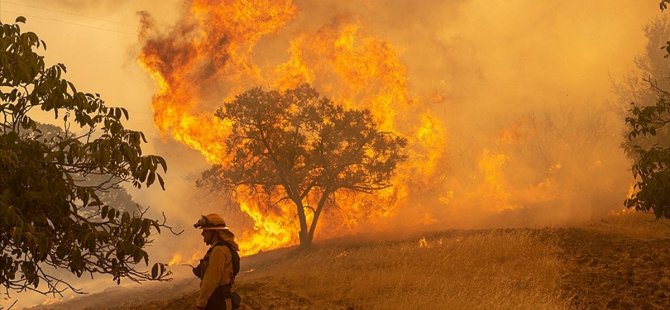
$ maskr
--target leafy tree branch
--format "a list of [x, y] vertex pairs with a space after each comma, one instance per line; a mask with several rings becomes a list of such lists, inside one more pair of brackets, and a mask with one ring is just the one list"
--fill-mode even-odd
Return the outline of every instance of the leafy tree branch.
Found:
[[[135, 266], [140, 263], [149, 264], [149, 256], [145, 249], [162, 229], [170, 229], [165, 220], [155, 220], [146, 217], [147, 209], [130, 210], [102, 199], [111, 190], [120, 190], [122, 184], [129, 183], [139, 188], [143, 185], [150, 186], [157, 181], [163, 189], [164, 182], [160, 172], [167, 172], [167, 163], [161, 156], [143, 155], [142, 144], [147, 142], [143, 133], [126, 128], [122, 122], [130, 117], [127, 109], [107, 106], [98, 94], [78, 92], [73, 83], [62, 78], [67, 68], [61, 63], [48, 68], [38, 50], [47, 46], [35, 33], [21, 31], [20, 26], [26, 18], [18, 17], [15, 24], [0, 24], [0, 169], [0, 282], [8, 292], [29, 290], [38, 292], [59, 294], [66, 290], [81, 292], [52, 273], [54, 269], [67, 270], [80, 278], [84, 274], [110, 274], [118, 284], [123, 278], [136, 281], [169, 279], [170, 272], [159, 262], [149, 271], [142, 271]], [[65, 125], [61, 129], [47, 130], [31, 118], [30, 111], [37, 109], [50, 113]]]

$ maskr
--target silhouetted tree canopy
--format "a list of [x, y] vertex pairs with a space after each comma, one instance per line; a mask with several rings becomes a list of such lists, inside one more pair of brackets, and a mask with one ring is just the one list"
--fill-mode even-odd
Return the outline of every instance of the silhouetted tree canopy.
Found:
[[[128, 211], [133, 212], [139, 208], [138, 204], [134, 202], [131, 196], [125, 188], [117, 186], [110, 186], [102, 191], [97, 191], [96, 194], [102, 203], [109, 206], [114, 206], [115, 211], [122, 212]], [[96, 173], [89, 173], [88, 175], [77, 175], [78, 184], [82, 186], [97, 186], [104, 183], [112, 184], [115, 183], [122, 183], [119, 179], [109, 175]], [[37, 130], [43, 139], [49, 140], [56, 137], [64, 135], [64, 131], [60, 127], [48, 124], [37, 123]], [[88, 207], [80, 210], [81, 214], [94, 214], [98, 208], [94, 207]]]
[[[636, 71], [627, 76], [622, 83], [615, 84], [622, 114], [626, 117], [632, 116], [630, 103], [634, 102], [636, 106], [642, 107], [655, 104], [659, 95], [659, 89], [670, 89], [670, 80], [667, 75], [670, 70], [670, 64], [661, 49], [670, 37], [670, 18], [665, 14], [654, 19], [645, 26], [645, 35], [648, 40], [643, 54], [635, 58]], [[665, 128], [661, 128], [652, 136], [639, 135], [635, 137], [626, 137], [623, 143], [623, 147], [627, 155], [637, 161], [637, 154], [634, 149], [634, 145], [646, 148], [651, 147], [656, 144], [670, 141], [670, 125]]]
[[[0, 159], [0, 282], [8, 292], [30, 290], [45, 293], [59, 293], [67, 289], [78, 290], [52, 274], [54, 270], [65, 269], [78, 276], [88, 273], [92, 274], [110, 274], [117, 283], [123, 278], [134, 280], [166, 279], [169, 275], [163, 264], [155, 264], [150, 272], [137, 270], [136, 264], [143, 262], [148, 265], [149, 257], [145, 249], [151, 239], [165, 224], [165, 219], [159, 221], [143, 217], [147, 210], [128, 210], [121, 212], [117, 205], [105, 203], [101, 197], [110, 191], [119, 190], [121, 184], [129, 182], [138, 187], [151, 185], [157, 180], [163, 188], [163, 181], [159, 171], [168, 169], [162, 157], [142, 154], [141, 144], [146, 142], [143, 133], [124, 128], [123, 118], [128, 118], [128, 112], [122, 108], [108, 107], [99, 95], [79, 92], [72, 83], [60, 77], [67, 71], [63, 63], [46, 68], [43, 56], [36, 52], [46, 45], [33, 32], [21, 32], [19, 24], [25, 22], [25, 18], [18, 17], [15, 24], [0, 24]], [[52, 114], [63, 126], [57, 129], [48, 125], [40, 125], [31, 118], [30, 111], [37, 109]]]
[[[645, 147], [633, 144], [633, 151], [636, 155], [636, 159], [632, 167], [633, 174], [636, 179], [636, 191], [631, 198], [625, 201], [626, 206], [641, 211], [653, 211], [658, 218], [670, 218], [670, 140]], [[670, 92], [658, 89], [659, 97], [655, 105], [639, 107], [634, 105], [629, 112], [633, 115], [625, 119], [630, 128], [628, 139], [632, 140], [639, 136], [655, 136], [661, 129], [670, 127]]]
[[[636, 180], [635, 187], [636, 191], [630, 198], [625, 201], [625, 205], [630, 208], [634, 208], [639, 211], [653, 211], [657, 218], [670, 218], [670, 141], [666, 138], [654, 139], [659, 132], [667, 132], [670, 127], [670, 92], [660, 88], [652, 83], [652, 87], [658, 96], [655, 104], [641, 106], [634, 104], [629, 111], [631, 115], [625, 119], [630, 128], [628, 140], [632, 142], [639, 137], [645, 137], [647, 141], [654, 141], [643, 145], [633, 143], [632, 148], [635, 161], [632, 167], [632, 171]], [[666, 9], [670, 1], [664, 0], [660, 2], [661, 10]], [[664, 48], [670, 56], [670, 40]]]
[[[226, 103], [216, 114], [220, 119], [232, 122], [232, 131], [225, 142], [232, 159], [227, 165], [216, 165], [204, 173], [198, 184], [218, 188], [246, 189], [258, 194], [265, 194], [280, 202], [288, 199], [295, 205], [300, 225], [300, 241], [302, 246], [307, 247], [311, 244], [319, 217], [329, 198], [338, 191], [350, 191], [370, 193], [391, 186], [390, 180], [398, 163], [406, 159], [404, 151], [407, 140], [389, 132], [383, 132], [378, 129], [370, 112], [366, 110], [346, 109], [319, 95], [316, 90], [306, 84], [282, 93], [254, 88], [238, 96], [235, 100]], [[312, 223], [307, 223], [306, 208], [313, 212]]]

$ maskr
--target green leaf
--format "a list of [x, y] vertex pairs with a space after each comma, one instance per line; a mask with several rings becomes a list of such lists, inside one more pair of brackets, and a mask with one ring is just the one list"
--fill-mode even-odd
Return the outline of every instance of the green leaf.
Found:
[[151, 277], [154, 279], [156, 279], [158, 275], [158, 271], [159, 269], [158, 264], [154, 264], [151, 271]]
[[162, 167], [164, 172], [167, 172], [167, 164], [164, 158], [163, 158], [159, 156], [154, 156], [154, 157], [159, 163]]
[[106, 205], [102, 207], [101, 216], [103, 219], [106, 218], [109, 210], [109, 207]]
[[159, 183], [162, 189], [165, 190], [165, 184], [163, 179], [160, 174], [156, 173], [157, 177], [159, 181]]
[[146, 179], [149, 172], [149, 171], [148, 167], [144, 164], [144, 158], [143, 160], [143, 164], [140, 172], [139, 179], [140, 181], [144, 182]]
[[101, 151], [101, 158], [100, 165], [103, 167], [107, 166], [110, 162], [111, 156], [109, 149], [106, 148]]
[[154, 183], [156, 174], [154, 171], [150, 171], [152, 172], [149, 172], [147, 180], [147, 187], [151, 186]]
[[26, 22], [26, 18], [23, 16], [19, 16], [15, 19], [15, 23], [24, 23]]
[[87, 190], [83, 190], [81, 194], [79, 195], [81, 200], [83, 201], [83, 206], [86, 206], [88, 204], [90, 196], [88, 191]]

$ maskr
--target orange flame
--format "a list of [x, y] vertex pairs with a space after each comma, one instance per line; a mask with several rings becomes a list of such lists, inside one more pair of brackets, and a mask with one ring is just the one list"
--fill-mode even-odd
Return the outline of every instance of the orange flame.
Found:
[[240, 202], [240, 209], [250, 216], [255, 223], [252, 231], [245, 231], [240, 239], [240, 249], [242, 253], [257, 253], [264, 250], [279, 248], [288, 245], [297, 243], [297, 228], [292, 221], [296, 217], [295, 207], [285, 204], [280, 205], [272, 215], [262, 212], [263, 207], [255, 203], [250, 199]]
[[[371, 195], [337, 193], [320, 220], [317, 237], [327, 237], [360, 231], [370, 224], [392, 216], [416, 197], [431, 197], [437, 203], [449, 195], [429, 195], [425, 193], [441, 189], [446, 171], [442, 168], [446, 142], [446, 130], [430, 109], [419, 104], [420, 100], [411, 96], [408, 91], [406, 68], [401, 62], [395, 48], [387, 41], [367, 35], [362, 23], [340, 19], [314, 32], [298, 33], [288, 40], [288, 59], [278, 63], [265, 62], [261, 65], [255, 60], [276, 58], [275, 51], [259, 50], [256, 45], [263, 40], [280, 36], [281, 29], [298, 16], [298, 11], [290, 0], [233, 0], [229, 1], [193, 0], [182, 18], [169, 34], [158, 34], [149, 16], [144, 15], [140, 36], [144, 44], [140, 61], [158, 85], [153, 101], [156, 126], [165, 137], [169, 136], [200, 152], [211, 163], [226, 164], [225, 139], [231, 126], [213, 117], [213, 109], [247, 89], [258, 85], [283, 90], [306, 82], [312, 84], [325, 95], [349, 108], [369, 108], [382, 130], [395, 132], [410, 138], [408, 147], [411, 160], [400, 166], [392, 181], [394, 186]], [[268, 203], [242, 193], [237, 196], [239, 206], [255, 224], [238, 237], [242, 254], [250, 254], [297, 243], [297, 226], [294, 222], [295, 206], [283, 203], [268, 209]], [[428, 214], [419, 217], [420, 221], [434, 223], [436, 219]], [[175, 257], [175, 262], [183, 260]]]
[[202, 258], [203, 254], [198, 252], [199, 253], [196, 253], [192, 254], [190, 258], [184, 258], [184, 256], [180, 253], [175, 253], [169, 261], [167, 266], [186, 265], [196, 265], [201, 258]]

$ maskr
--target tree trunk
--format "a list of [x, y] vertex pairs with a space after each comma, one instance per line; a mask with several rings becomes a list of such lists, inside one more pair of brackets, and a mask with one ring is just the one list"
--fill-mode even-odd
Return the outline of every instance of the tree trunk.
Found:
[[306, 231], [300, 231], [300, 247], [303, 249], [307, 249], [311, 247], [312, 243], [312, 236]]
[[308, 230], [306, 218], [304, 208], [300, 200], [296, 201], [294, 199], [294, 203], [296, 204], [300, 225], [299, 237], [300, 243], [300, 248], [309, 248], [312, 242], [312, 238]]
[[314, 234], [317, 224], [319, 218], [326, 201], [327, 201], [329, 194], [330, 196], [330, 191], [325, 191], [320, 199], [312, 221], [311, 226], [309, 231], [309, 235], [310, 243], [313, 238]]

